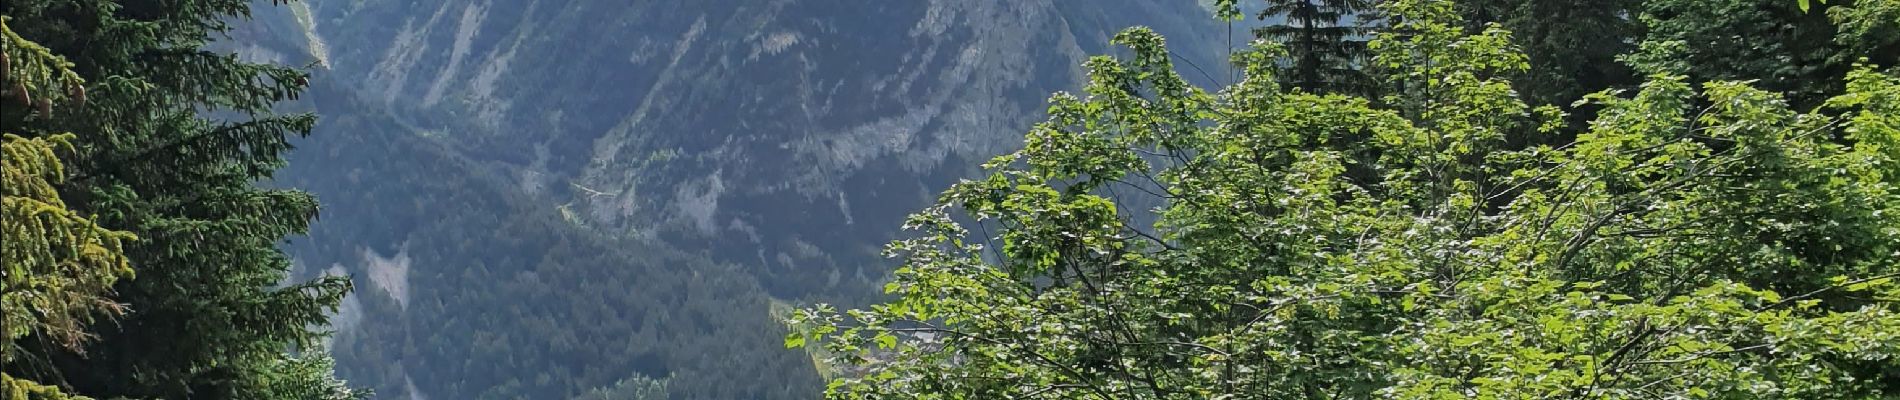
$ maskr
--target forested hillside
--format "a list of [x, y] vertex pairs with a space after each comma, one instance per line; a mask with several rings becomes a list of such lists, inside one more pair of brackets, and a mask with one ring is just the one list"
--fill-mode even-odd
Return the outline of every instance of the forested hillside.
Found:
[[311, 273], [354, 273], [360, 289], [345, 306], [331, 349], [340, 362], [341, 376], [386, 394], [443, 398], [568, 398], [624, 381], [659, 380], [665, 384], [664, 398], [802, 398], [819, 385], [809, 357], [781, 348], [782, 327], [767, 316], [768, 297], [744, 271], [642, 240], [619, 240], [574, 225], [553, 208], [535, 201], [481, 166], [404, 127], [385, 113], [361, 103], [348, 92], [320, 83], [310, 96], [317, 112], [327, 116], [309, 140], [303, 142], [276, 184], [314, 191], [325, 205], [323, 218], [288, 248]]

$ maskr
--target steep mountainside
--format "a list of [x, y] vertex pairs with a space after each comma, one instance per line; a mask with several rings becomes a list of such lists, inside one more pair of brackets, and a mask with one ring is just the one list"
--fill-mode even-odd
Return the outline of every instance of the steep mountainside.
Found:
[[247, 57], [317, 66], [316, 88], [302, 103], [325, 117], [277, 182], [311, 191], [325, 203], [312, 234], [288, 246], [305, 273], [351, 274], [359, 287], [343, 313], [334, 344], [341, 375], [388, 398], [602, 398], [614, 393], [665, 393], [671, 398], [811, 398], [822, 388], [811, 360], [777, 344], [784, 331], [767, 313], [773, 301], [854, 301], [872, 295], [889, 267], [876, 253], [896, 232], [902, 217], [985, 159], [1008, 150], [1041, 115], [1048, 93], [1077, 87], [1084, 56], [1110, 51], [1106, 39], [1127, 26], [1148, 24], [1170, 37], [1179, 61], [1206, 72], [1190, 74], [1206, 83], [1225, 76], [1222, 26], [1191, 0], [986, 0], [885, 2], [728, 0], [696, 2], [616, 2], [579, 0], [395, 1], [311, 1], [264, 8], [226, 45]]
[[766, 316], [770, 301], [748, 274], [640, 240], [619, 240], [576, 227], [468, 159], [447, 150], [342, 92], [320, 85], [309, 96], [317, 112], [327, 116], [311, 140], [304, 141], [278, 183], [317, 192], [325, 208], [309, 236], [288, 246], [308, 273], [352, 274], [359, 288], [341, 312], [332, 346], [343, 377], [393, 398], [564, 398], [626, 380], [662, 379], [674, 398], [801, 398], [818, 384], [809, 359], [781, 347], [782, 328]]
[[758, 272], [777, 296], [801, 296], [836, 284], [875, 280], [883, 270], [865, 268], [901, 217], [971, 166], [1020, 142], [1020, 133], [1039, 116], [1048, 92], [1075, 87], [1085, 55], [1107, 51], [1106, 38], [1129, 25], [1150, 25], [1171, 37], [1184, 60], [1219, 69], [1220, 26], [1192, 1], [943, 0], [890, 2], [806, 1], [607, 2], [578, 0], [491, 0], [464, 2], [313, 2], [310, 12], [334, 76], [480, 162], [493, 164], [520, 187], [582, 223], [618, 234], [667, 238], [675, 245], [706, 250]]

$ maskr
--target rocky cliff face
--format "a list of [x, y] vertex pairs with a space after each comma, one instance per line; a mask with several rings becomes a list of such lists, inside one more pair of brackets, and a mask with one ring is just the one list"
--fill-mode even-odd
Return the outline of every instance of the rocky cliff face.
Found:
[[732, 262], [753, 265], [780, 295], [796, 295], [821, 280], [870, 279], [882, 272], [855, 268], [881, 246], [904, 213], [923, 204], [950, 179], [1018, 144], [1025, 128], [1039, 118], [1046, 95], [1077, 86], [1084, 57], [1108, 50], [1106, 39], [1132, 24], [1153, 26], [1174, 40], [1176, 52], [1192, 62], [1217, 67], [1221, 27], [1192, 1], [1109, 0], [1105, 1], [1010, 0], [846, 1], [735, 0], [680, 2], [615, 2], [580, 0], [483, 0], [479, 1], [311, 2], [314, 54], [340, 79], [477, 159], [498, 164], [523, 191], [539, 196], [580, 223], [619, 234], [654, 237], [711, 250]]
[[[1079, 87], [1084, 57], [1113, 51], [1106, 40], [1125, 27], [1147, 24], [1169, 37], [1178, 62], [1224, 76], [1225, 28], [1192, 0], [731, 0], [675, 1], [532, 0], [416, 1], [305, 0], [287, 7], [262, 7], [225, 48], [251, 58], [317, 66], [317, 88], [302, 105], [325, 115], [313, 140], [295, 154], [280, 183], [315, 191], [326, 207], [310, 236], [289, 248], [308, 273], [351, 274], [359, 279], [334, 348], [344, 375], [391, 398], [570, 397], [576, 389], [658, 379], [677, 398], [807, 398], [819, 391], [809, 360], [780, 348], [767, 308], [774, 300], [849, 300], [870, 295], [891, 265], [876, 254], [907, 214], [927, 204], [946, 184], [974, 173], [976, 164], [1018, 146], [1027, 127], [1041, 119], [1049, 93]], [[736, 385], [763, 373], [784, 375]]]

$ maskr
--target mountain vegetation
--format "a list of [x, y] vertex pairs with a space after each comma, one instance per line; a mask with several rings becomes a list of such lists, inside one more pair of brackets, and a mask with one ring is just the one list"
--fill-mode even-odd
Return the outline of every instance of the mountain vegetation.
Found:
[[5, 275], [0, 300], [4, 300], [6, 331], [0, 375], [10, 398], [354, 398], [363, 395], [331, 377], [327, 358], [312, 350], [328, 317], [351, 287], [345, 278], [323, 278], [285, 283], [290, 261], [276, 246], [285, 236], [302, 232], [317, 210], [312, 197], [299, 192], [255, 187], [281, 164], [290, 138], [309, 132], [314, 116], [272, 113], [272, 104], [295, 97], [306, 86], [306, 73], [292, 67], [244, 62], [200, 48], [228, 27], [226, 20], [246, 14], [248, 2], [206, 0], [158, 4], [99, 1], [11, 2], [0, 8], [0, 32], [5, 35], [0, 67], [8, 93], [0, 129], [5, 131]]
[[[1368, 45], [1390, 94], [1385, 101], [1288, 89], [1276, 77], [1285, 49], [1265, 40], [1234, 57], [1246, 79], [1213, 92], [1183, 82], [1158, 35], [1138, 27], [1116, 36], [1129, 55], [1089, 60], [1090, 82], [1080, 94], [1054, 94], [1048, 120], [1027, 132], [1023, 149], [985, 163], [989, 176], [959, 183], [905, 223], [916, 235], [888, 246], [901, 265], [885, 288], [892, 300], [846, 311], [822, 304], [797, 312], [787, 346], [818, 346], [859, 373], [836, 377], [826, 392], [830, 398], [1156, 398], [1888, 398], [1900, 390], [1900, 146], [1900, 71], [1868, 60], [1893, 57], [1859, 28], [1831, 29], [1835, 46], [1795, 48], [1745, 43], [1727, 50], [1690, 39], [1738, 21], [1812, 20], [1787, 5], [1792, 15], [1686, 13], [1706, 2], [1649, 2], [1640, 16], [1651, 32], [1626, 59], [1644, 78], [1631, 90], [1598, 90], [1580, 100], [1596, 109], [1586, 125], [1571, 126], [1560, 107], [1527, 103], [1511, 80], [1533, 69], [1510, 31], [1495, 23], [1474, 31], [1448, 0], [1392, 0], [1382, 6], [1393, 22]], [[1891, 24], [1894, 1], [1829, 2], [1824, 23], [1845, 27]], [[1131, 194], [1165, 198], [1165, 206], [1147, 210], [1123, 206]], [[1552, 135], [1557, 143], [1522, 146], [1518, 134]], [[1785, 52], [1835, 55], [1763, 59], [1753, 52]]]
[[648, 241], [622, 239], [573, 224], [558, 211], [513, 190], [513, 184], [438, 143], [409, 131], [402, 123], [319, 76], [308, 103], [326, 117], [273, 184], [307, 189], [323, 195], [326, 217], [313, 225], [307, 237], [292, 241], [287, 247], [311, 275], [353, 272], [362, 288], [346, 303], [331, 345], [341, 377], [387, 396], [475, 399], [658, 398], [697, 399], [802, 398], [820, 384], [809, 356], [781, 349], [782, 327], [767, 316], [770, 300], [744, 271]]
[[1478, 0], [1016, 0], [627, 2], [551, 0], [452, 2], [23, 0], [0, 3], [0, 393], [7, 399], [839, 399], [1574, 398], [1891, 398], [1900, 394], [1900, 4], [1897, 0], [1678, 0], [1577, 2]]

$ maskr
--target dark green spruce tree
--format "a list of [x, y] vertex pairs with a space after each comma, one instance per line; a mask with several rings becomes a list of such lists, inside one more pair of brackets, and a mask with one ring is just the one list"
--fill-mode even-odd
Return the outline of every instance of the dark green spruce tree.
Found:
[[1266, 7], [1255, 16], [1260, 20], [1281, 17], [1280, 23], [1256, 28], [1253, 34], [1258, 38], [1281, 42], [1287, 51], [1279, 64], [1282, 69], [1279, 76], [1282, 85], [1315, 93], [1334, 93], [1370, 96], [1378, 89], [1378, 82], [1361, 68], [1367, 59], [1370, 22], [1374, 20], [1375, 0], [1265, 0]]
[[[71, 63], [66, 67], [84, 83], [63, 91], [61, 107], [47, 108], [45, 89], [36, 94], [11, 90], [0, 128], [25, 140], [69, 136], [72, 150], [62, 155], [63, 175], [54, 178], [57, 197], [73, 214], [88, 216], [101, 228], [130, 233], [122, 251], [136, 276], [113, 284], [109, 299], [125, 311], [112, 320], [90, 324], [86, 340], [77, 346], [37, 333], [15, 341], [3, 370], [8, 376], [56, 386], [68, 394], [98, 398], [239, 399], [333, 399], [359, 396], [330, 376], [326, 357], [312, 350], [327, 323], [327, 315], [351, 288], [346, 278], [328, 278], [285, 284], [291, 262], [276, 247], [287, 236], [303, 232], [318, 210], [315, 200], [305, 193], [256, 187], [281, 165], [288, 138], [307, 134], [315, 122], [314, 115], [273, 113], [273, 104], [293, 98], [307, 85], [307, 74], [297, 68], [248, 62], [203, 50], [207, 42], [250, 14], [249, 0], [108, 1], [104, 0], [19, 0], [0, 4], [11, 34]], [[13, 71], [7, 72], [7, 88], [22, 88]]]
[[[1515, 88], [1534, 104], [1570, 105], [1587, 94], [1608, 88], [1634, 87], [1641, 80], [1626, 64], [1617, 60], [1618, 56], [1633, 51], [1643, 31], [1643, 24], [1634, 17], [1641, 3], [1633, 0], [1607, 0], [1591, 2], [1577, 2], [1534, 0], [1470, 0], [1456, 3], [1458, 10], [1465, 18], [1467, 31], [1479, 32], [1491, 24], [1497, 24], [1512, 32], [1513, 41], [1528, 58], [1529, 69], [1512, 78]], [[1578, 114], [1575, 122], [1587, 121], [1590, 114]]]

